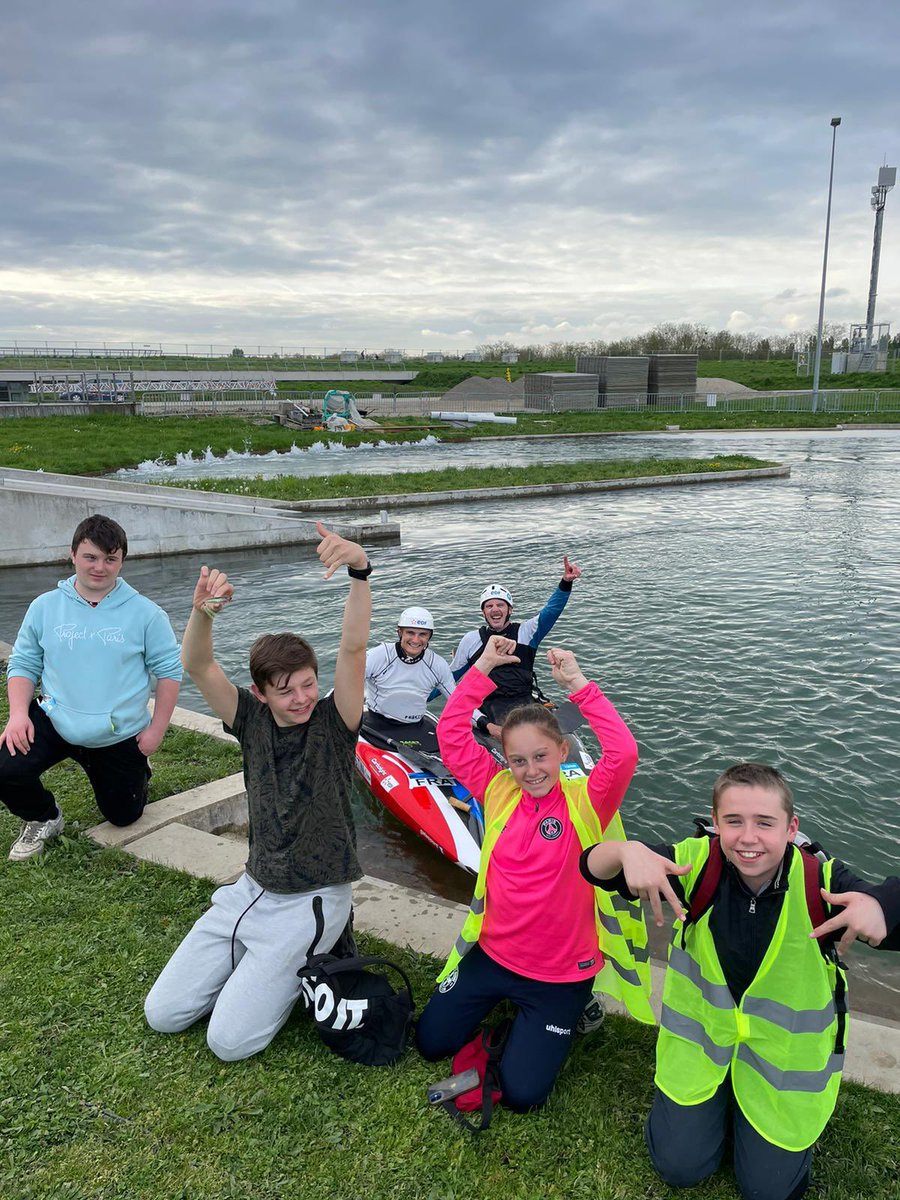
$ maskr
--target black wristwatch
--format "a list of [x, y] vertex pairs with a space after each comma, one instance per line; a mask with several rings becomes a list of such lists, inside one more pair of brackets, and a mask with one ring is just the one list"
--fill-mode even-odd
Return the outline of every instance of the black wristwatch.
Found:
[[373, 567], [370, 561], [367, 561], [366, 567], [362, 569], [358, 569], [350, 566], [347, 567], [348, 574], [352, 579], [367, 580], [371, 573], [372, 573]]

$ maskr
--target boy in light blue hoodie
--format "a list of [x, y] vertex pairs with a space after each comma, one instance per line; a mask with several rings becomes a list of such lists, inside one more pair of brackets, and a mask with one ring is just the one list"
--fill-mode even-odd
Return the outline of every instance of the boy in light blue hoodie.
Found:
[[[9, 719], [0, 736], [0, 801], [25, 823], [9, 854], [9, 860], [20, 861], [39, 855], [65, 824], [53, 794], [40, 781], [44, 771], [68, 757], [85, 769], [103, 816], [114, 825], [129, 825], [140, 817], [146, 803], [150, 773], [148, 758], [160, 745], [177, 700], [182, 672], [178, 645], [166, 613], [119, 577], [127, 551], [127, 537], [120, 524], [97, 513], [81, 522], [73, 535], [71, 557], [76, 573], [33, 601], [28, 609], [8, 663]], [[151, 674], [158, 680], [152, 721], [148, 709]], [[34, 699], [40, 681], [41, 700]]]

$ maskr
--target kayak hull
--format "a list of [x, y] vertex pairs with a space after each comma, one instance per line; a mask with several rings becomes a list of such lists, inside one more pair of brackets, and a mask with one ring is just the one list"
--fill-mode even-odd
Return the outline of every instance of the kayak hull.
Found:
[[472, 873], [477, 873], [481, 847], [470, 831], [467, 814], [453, 807], [450, 801], [452, 787], [407, 761], [400, 752], [376, 745], [361, 734], [358, 741], [356, 753], [356, 769], [371, 794], [393, 815], [450, 861]]

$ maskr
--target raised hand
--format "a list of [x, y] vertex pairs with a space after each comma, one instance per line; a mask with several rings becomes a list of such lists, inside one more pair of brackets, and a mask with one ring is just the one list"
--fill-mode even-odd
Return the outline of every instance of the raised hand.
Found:
[[547, 651], [547, 660], [550, 666], [554, 679], [559, 686], [564, 688], [570, 693], [576, 692], [587, 685], [587, 680], [580, 668], [573, 652], [563, 649], [555, 648]]
[[335, 533], [328, 530], [321, 521], [316, 521], [316, 529], [322, 539], [317, 548], [317, 553], [322, 563], [326, 568], [324, 578], [328, 580], [341, 565], [349, 566], [362, 570], [366, 568], [368, 560], [365, 550], [358, 544]]
[[577, 565], [569, 560], [567, 556], [564, 556], [564, 565], [563, 578], [567, 581], [571, 582], [581, 577], [583, 571]]
[[664, 925], [662, 899], [666, 900], [679, 920], [683, 920], [685, 916], [683, 907], [669, 880], [670, 875], [681, 876], [689, 873], [692, 868], [691, 864], [680, 866], [637, 842], [628, 841], [622, 844], [621, 853], [622, 866], [628, 890], [641, 899], [649, 901], [657, 927]]
[[520, 661], [516, 654], [517, 644], [515, 640], [498, 635], [489, 638], [481, 655], [476, 661], [474, 665], [487, 675], [497, 666], [508, 664], [514, 664]]
[[214, 617], [224, 605], [230, 602], [234, 594], [234, 586], [229, 582], [225, 573], [217, 569], [210, 570], [205, 564], [201, 569], [199, 578], [194, 591], [192, 602], [194, 608], [205, 613], [208, 617]]
[[837, 952], [842, 956], [846, 954], [857, 939], [876, 947], [887, 935], [886, 921], [883, 909], [874, 897], [858, 892], [832, 894], [823, 888], [820, 893], [827, 904], [837, 907], [842, 907], [843, 911], [835, 915], [812, 931], [809, 937], [817, 939], [843, 929], [842, 935], [837, 943]]

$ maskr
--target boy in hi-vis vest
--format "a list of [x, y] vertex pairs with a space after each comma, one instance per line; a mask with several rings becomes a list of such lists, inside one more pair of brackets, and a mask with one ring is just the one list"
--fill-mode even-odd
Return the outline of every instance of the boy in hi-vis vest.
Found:
[[791, 790], [777, 769], [743, 762], [724, 771], [713, 788], [713, 837], [699, 836], [671, 845], [605, 841], [584, 853], [581, 870], [590, 882], [626, 897], [648, 899], [661, 926], [663, 897], [676, 913], [663, 994], [655, 1078], [656, 1096], [644, 1131], [654, 1167], [670, 1186], [690, 1187], [715, 1172], [722, 1158], [729, 1119], [733, 1120], [735, 1173], [744, 1197], [793, 1200], [808, 1190], [813, 1146], [834, 1111], [843, 1066], [847, 1033], [846, 975], [842, 958], [855, 938], [883, 948], [900, 948], [900, 878], [873, 885], [860, 879], [842, 863], [794, 846], [798, 826]]

